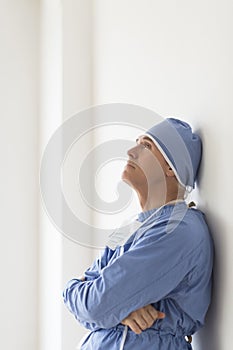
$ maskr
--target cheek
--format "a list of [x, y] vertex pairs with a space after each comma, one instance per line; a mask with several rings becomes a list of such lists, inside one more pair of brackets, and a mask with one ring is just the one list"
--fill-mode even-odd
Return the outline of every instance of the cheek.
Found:
[[148, 156], [143, 159], [141, 159], [140, 164], [141, 170], [146, 178], [149, 180], [151, 180], [159, 178], [164, 177], [164, 171], [163, 167], [158, 159], [154, 156], [150, 154]]

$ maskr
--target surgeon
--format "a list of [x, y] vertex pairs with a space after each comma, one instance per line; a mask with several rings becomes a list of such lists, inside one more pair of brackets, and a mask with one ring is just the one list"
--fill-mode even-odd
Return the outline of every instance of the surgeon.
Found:
[[66, 286], [63, 295], [66, 306], [79, 322], [90, 331], [79, 349], [84, 350], [191, 350], [192, 335], [204, 325], [206, 315], [211, 299], [211, 282], [213, 259], [213, 245], [204, 214], [194, 207], [189, 208], [185, 200], [187, 193], [194, 188], [200, 164], [202, 151], [201, 139], [186, 122], [173, 118], [167, 118], [137, 138], [135, 146], [128, 151], [128, 161], [122, 173], [122, 180], [136, 191], [142, 209], [133, 223], [113, 232], [103, 253], [84, 274], [81, 278], [72, 279]]

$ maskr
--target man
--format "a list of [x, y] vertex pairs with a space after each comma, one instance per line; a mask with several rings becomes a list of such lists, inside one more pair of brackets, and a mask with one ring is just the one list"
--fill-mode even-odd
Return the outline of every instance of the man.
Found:
[[136, 230], [123, 236], [118, 234], [112, 236], [100, 259], [96, 260], [91, 268], [87, 270], [82, 278], [70, 280], [64, 291], [64, 300], [67, 306], [81, 324], [91, 331], [81, 347], [82, 350], [180, 350], [191, 349], [191, 335], [203, 326], [205, 317], [211, 299], [211, 281], [213, 253], [212, 243], [203, 213], [196, 209], [188, 208], [184, 200], [187, 191], [193, 188], [197, 175], [201, 157], [201, 141], [188, 124], [177, 119], [169, 118], [150, 129], [138, 138], [134, 147], [128, 151], [128, 161], [121, 178], [137, 192], [142, 211], [136, 221]]

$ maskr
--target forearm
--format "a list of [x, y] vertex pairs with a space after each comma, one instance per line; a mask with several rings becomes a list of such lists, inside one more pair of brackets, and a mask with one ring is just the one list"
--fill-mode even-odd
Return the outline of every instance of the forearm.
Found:
[[68, 282], [63, 294], [64, 301], [66, 305], [69, 310], [81, 324], [90, 324], [90, 328], [110, 328], [119, 324], [123, 317], [118, 319], [115, 312], [113, 313], [107, 311], [111, 308], [111, 304], [110, 300], [111, 296], [107, 289], [102, 277], [92, 280], [87, 281], [83, 281], [80, 279], [74, 279]]
[[[187, 274], [190, 268], [189, 259], [192, 259], [192, 255], [187, 248], [183, 252], [173, 244], [168, 245], [166, 240], [171, 240], [168, 243], [173, 243], [171, 234], [155, 243], [151, 239], [146, 237], [133, 249], [113, 260], [101, 270], [96, 278], [83, 281], [81, 280], [73, 280], [69, 282], [64, 292], [64, 301], [69, 309], [81, 323], [88, 323], [100, 328], [111, 328], [121, 323], [131, 313], [147, 305], [155, 303], [168, 295], [182, 280]], [[154, 266], [160, 266], [160, 269], [155, 269]], [[155, 244], [157, 249], [153, 249]]]

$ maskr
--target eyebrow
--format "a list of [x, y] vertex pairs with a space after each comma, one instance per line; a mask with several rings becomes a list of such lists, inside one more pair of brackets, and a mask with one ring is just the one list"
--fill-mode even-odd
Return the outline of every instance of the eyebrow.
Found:
[[[145, 136], [144, 136], [143, 135], [142, 140], [150, 141], [152, 144], [153, 142], [149, 137]], [[136, 143], [138, 143], [139, 139], [138, 137], [136, 140]]]

